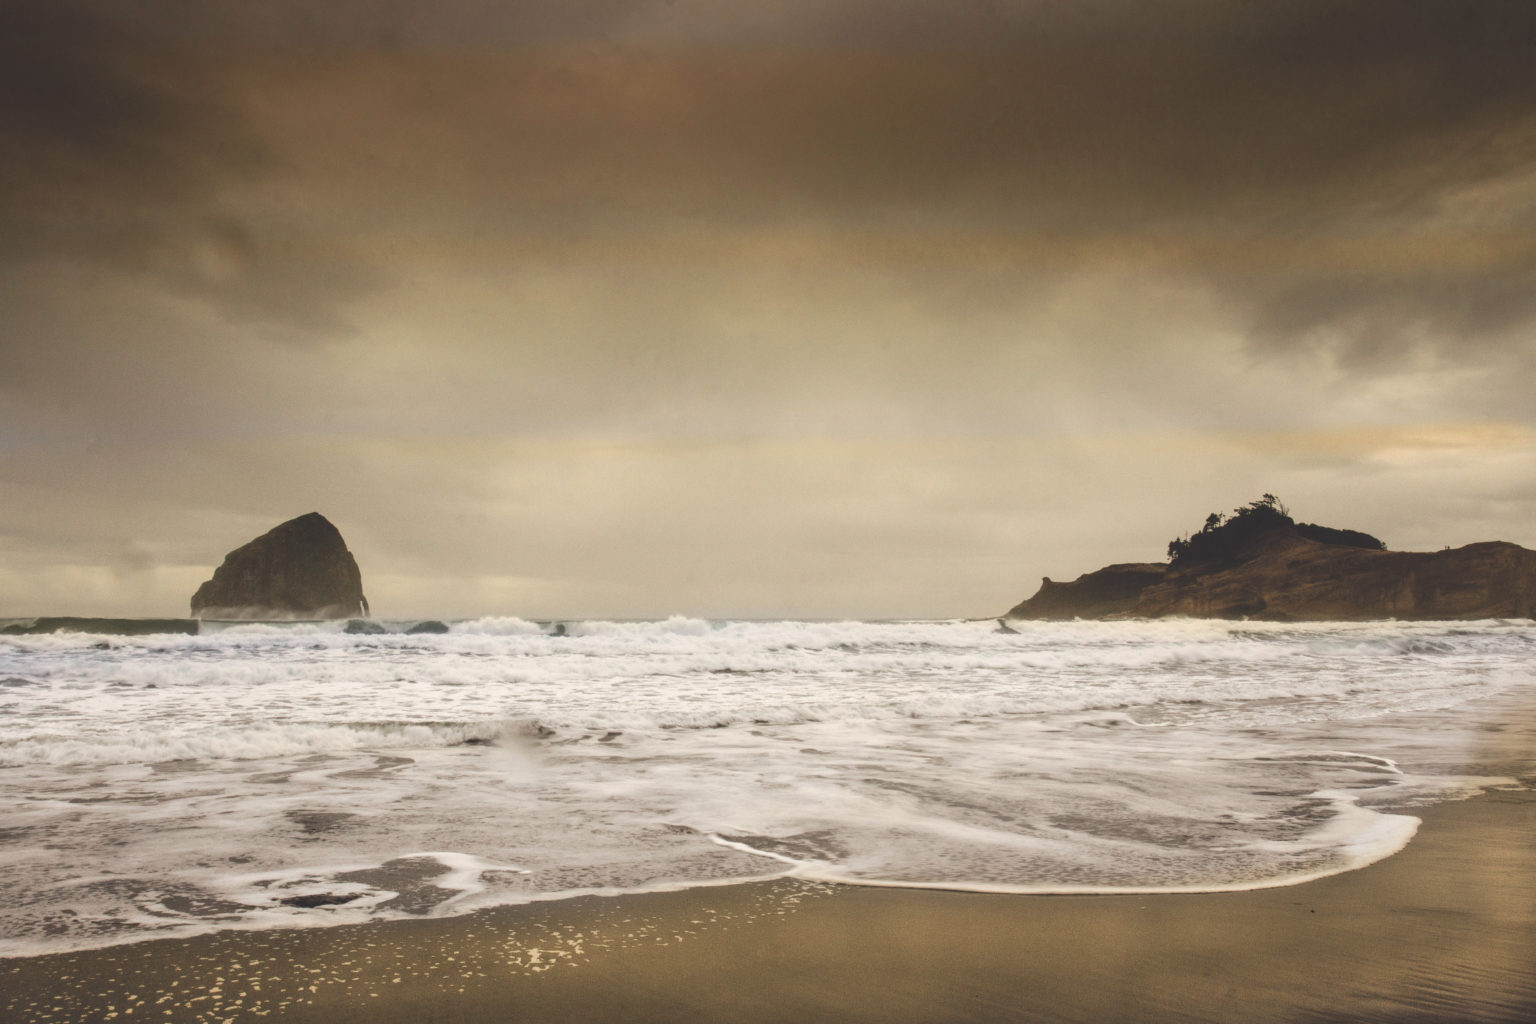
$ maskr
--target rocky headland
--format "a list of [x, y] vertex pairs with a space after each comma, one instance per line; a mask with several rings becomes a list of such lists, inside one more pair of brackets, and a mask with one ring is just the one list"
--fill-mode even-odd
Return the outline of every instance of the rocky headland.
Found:
[[314, 512], [287, 521], [228, 554], [209, 580], [203, 583], [191, 598], [191, 615], [200, 618], [235, 619], [340, 619], [369, 615], [357, 563], [338, 530], [323, 516]]
[[1369, 534], [1296, 522], [1276, 499], [1268, 495], [1226, 516], [1212, 513], [1201, 531], [1170, 543], [1168, 563], [1117, 563], [1062, 583], [1045, 578], [1038, 592], [1006, 613], [1010, 619], [1095, 619], [1189, 617], [1291, 621], [1398, 619], [1536, 618], [1536, 552], [1499, 540], [1432, 552], [1391, 551]]

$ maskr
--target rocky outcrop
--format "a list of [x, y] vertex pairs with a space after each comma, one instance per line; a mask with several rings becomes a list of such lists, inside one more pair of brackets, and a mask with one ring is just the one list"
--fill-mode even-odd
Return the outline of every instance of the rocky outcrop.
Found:
[[311, 513], [285, 522], [228, 554], [210, 579], [201, 585], [191, 599], [191, 615], [201, 618], [272, 619], [324, 619], [366, 616], [369, 608], [363, 593], [359, 568], [338, 530], [320, 513]]
[[1536, 618], [1536, 552], [1505, 542], [1484, 542], [1436, 552], [1389, 551], [1360, 543], [1363, 534], [1306, 526], [1305, 532], [1284, 515], [1262, 518], [1261, 529], [1249, 522], [1240, 544], [1223, 547], [1218, 558], [1175, 558], [1172, 564], [1112, 565], [1068, 584], [1046, 580], [1038, 593], [1009, 612], [1011, 618], [1030, 619], [1194, 617], [1294, 621], [1400, 619]]
[[1071, 582], [1058, 582], [1044, 577], [1039, 592], [1009, 611], [1008, 617], [1025, 619], [1098, 618], [1131, 613], [1144, 589], [1163, 580], [1168, 569], [1167, 565], [1159, 563], [1120, 563], [1083, 575]]

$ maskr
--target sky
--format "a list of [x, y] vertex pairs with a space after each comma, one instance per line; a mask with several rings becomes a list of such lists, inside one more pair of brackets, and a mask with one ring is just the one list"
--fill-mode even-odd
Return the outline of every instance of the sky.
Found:
[[1497, 538], [1536, 547], [1536, 8], [1526, 0], [1284, 0], [799, 0], [513, 3], [484, 0], [0, 0], [0, 615], [178, 615], [225, 553], [285, 519], [320, 510], [348, 539], [376, 615], [939, 617], [997, 615], [1038, 588], [1112, 562], [1162, 560], [1169, 539], [1270, 491], [1303, 520], [1372, 532], [1394, 548], [1428, 550]]

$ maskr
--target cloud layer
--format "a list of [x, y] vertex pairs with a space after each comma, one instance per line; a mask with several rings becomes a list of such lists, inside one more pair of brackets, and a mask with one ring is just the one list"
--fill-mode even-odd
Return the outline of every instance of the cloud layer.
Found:
[[201, 568], [277, 519], [319, 507], [341, 525], [368, 571], [393, 581], [375, 603], [421, 613], [967, 614], [1006, 606], [1040, 574], [1068, 575], [1111, 559], [1157, 557], [1162, 537], [1269, 489], [1307, 518], [1365, 529], [1410, 546], [1500, 537], [1530, 543], [1536, 469], [1528, 385], [1536, 371], [1536, 12], [1525, 2], [802, 3], [711, 5], [680, 2], [546, 5], [15, 3], [0, 7], [1, 480], [24, 499], [0, 513], [0, 614], [84, 609], [164, 613]]

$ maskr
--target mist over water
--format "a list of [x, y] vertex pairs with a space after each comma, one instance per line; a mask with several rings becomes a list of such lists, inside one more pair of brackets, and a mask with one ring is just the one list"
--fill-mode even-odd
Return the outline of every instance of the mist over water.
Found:
[[[458, 621], [446, 635], [346, 634], [340, 625], [236, 625], [187, 634], [116, 635], [68, 632], [0, 637], [0, 955], [20, 954], [232, 927], [333, 924], [382, 917], [454, 914], [501, 902], [735, 881], [787, 873], [857, 882], [1041, 892], [1218, 889], [1281, 884], [1360, 866], [1400, 849], [1414, 834], [1410, 806], [1533, 775], [1528, 759], [1487, 760], [1483, 739], [1497, 730], [1529, 728], [1536, 626], [1528, 622], [1279, 625], [1201, 621], [1019, 624], [1018, 635], [994, 634], [991, 622], [570, 622], [563, 637], [522, 619]], [[1530, 737], [1505, 737], [1504, 750], [1531, 751]]]

